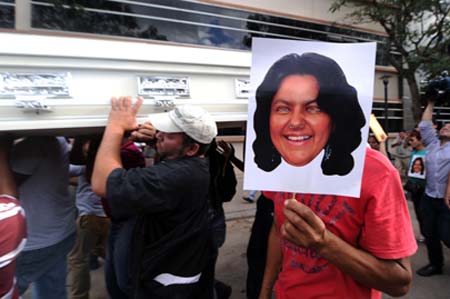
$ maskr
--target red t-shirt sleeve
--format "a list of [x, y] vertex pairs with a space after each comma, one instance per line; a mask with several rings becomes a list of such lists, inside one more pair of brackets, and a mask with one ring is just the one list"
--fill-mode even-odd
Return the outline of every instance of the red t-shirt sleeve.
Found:
[[362, 184], [366, 186], [366, 190], [361, 195], [367, 197], [367, 201], [366, 212], [364, 216], [364, 224], [359, 242], [360, 246], [371, 253], [378, 258], [387, 259], [397, 259], [410, 256], [416, 252], [417, 248], [407, 204], [399, 176], [397, 170], [390, 164], [380, 163], [379, 157], [371, 157], [367, 158], [366, 163], [373, 163], [378, 165], [370, 168], [366, 167], [365, 169], [371, 169], [371, 172], [364, 172]]

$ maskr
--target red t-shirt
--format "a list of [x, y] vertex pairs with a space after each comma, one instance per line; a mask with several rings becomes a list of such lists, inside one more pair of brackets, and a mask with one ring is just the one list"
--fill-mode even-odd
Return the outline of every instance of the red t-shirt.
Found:
[[[360, 198], [330, 195], [304, 194], [297, 194], [296, 199], [311, 208], [324, 222], [328, 230], [353, 246], [364, 250], [381, 259], [397, 259], [407, 257], [415, 253], [417, 248], [407, 205], [398, 172], [386, 158], [377, 151], [367, 149], [363, 173], [361, 194]], [[299, 247], [280, 237], [280, 243], [283, 254], [283, 265], [275, 287], [276, 299], [318, 298], [325, 299], [334, 298], [357, 299], [381, 298], [381, 292], [363, 286], [321, 257], [313, 250]], [[270, 198], [274, 201], [275, 215], [278, 231], [285, 220], [283, 212], [284, 201], [292, 197], [292, 193], [282, 192], [264, 192], [265, 196]]]
[[17, 200], [11, 197], [4, 195], [0, 195], [0, 298], [6, 294], [8, 294], [10, 298], [14, 299], [18, 298], [18, 291], [15, 285], [14, 280], [16, 265], [16, 258], [19, 253], [25, 244], [26, 239], [26, 225], [24, 212]]

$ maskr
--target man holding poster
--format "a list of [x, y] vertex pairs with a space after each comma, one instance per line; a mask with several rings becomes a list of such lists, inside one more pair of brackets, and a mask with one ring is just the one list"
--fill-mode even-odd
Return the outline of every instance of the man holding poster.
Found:
[[[430, 98], [422, 116], [422, 120], [419, 124], [419, 128], [424, 144], [427, 148], [427, 153], [425, 157], [428, 176], [427, 174], [425, 191], [421, 203], [420, 210], [422, 218], [422, 234], [424, 235], [428, 253], [429, 263], [417, 271], [417, 274], [426, 277], [442, 273], [444, 258], [441, 241], [450, 249], [450, 211], [444, 200], [447, 187], [447, 181], [450, 171], [450, 123], [445, 123], [438, 133], [433, 127], [432, 121], [434, 105], [434, 99]], [[416, 165], [417, 170], [421, 169]]]
[[[348, 299], [381, 298], [381, 291], [397, 297], [408, 292], [412, 277], [409, 258], [417, 249], [399, 174], [384, 155], [367, 148], [363, 140], [367, 140], [368, 122], [373, 94], [374, 44], [336, 44], [279, 40], [253, 39], [252, 87], [257, 86], [255, 96], [249, 103], [249, 122], [247, 134], [254, 150], [247, 148], [244, 189], [268, 190], [263, 193], [275, 202], [274, 221], [268, 241], [268, 255], [260, 299], [270, 299], [274, 282], [276, 299], [301, 298], [344, 298]], [[270, 149], [273, 153], [264, 157], [267, 161], [260, 162], [260, 147]], [[261, 128], [269, 132], [261, 143]], [[274, 167], [264, 167], [273, 163]]]

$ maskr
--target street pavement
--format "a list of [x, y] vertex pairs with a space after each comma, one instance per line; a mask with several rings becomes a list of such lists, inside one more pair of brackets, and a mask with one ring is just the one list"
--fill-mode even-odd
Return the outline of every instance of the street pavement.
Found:
[[[232, 286], [233, 291], [231, 299], [245, 299], [245, 283], [247, 271], [246, 254], [246, 249], [249, 238], [251, 226], [256, 208], [256, 204], [248, 203], [242, 200], [243, 196], [248, 194], [248, 191], [242, 190], [243, 173], [236, 169], [236, 172], [238, 180], [237, 193], [232, 201], [224, 204], [227, 222], [227, 235], [225, 245], [221, 248], [216, 268], [216, 278]], [[427, 254], [424, 244], [419, 244], [418, 252], [411, 258], [411, 262], [414, 275], [411, 290], [407, 295], [399, 298], [408, 299], [446, 299], [450, 298], [450, 249], [444, 248], [445, 259], [444, 274], [426, 278], [416, 275], [415, 271], [427, 263]], [[90, 299], [107, 299], [108, 297], [106, 293], [103, 272], [103, 266], [98, 269], [91, 272], [91, 284]], [[418, 224], [416, 220], [411, 202], [408, 202], [415, 232], [417, 237], [419, 237], [418, 228]], [[242, 157], [242, 143], [234, 143], [236, 150], [236, 155]], [[22, 297], [25, 299], [31, 299], [31, 291], [29, 291]], [[383, 295], [383, 299], [387, 299], [394, 298], [387, 295]]]

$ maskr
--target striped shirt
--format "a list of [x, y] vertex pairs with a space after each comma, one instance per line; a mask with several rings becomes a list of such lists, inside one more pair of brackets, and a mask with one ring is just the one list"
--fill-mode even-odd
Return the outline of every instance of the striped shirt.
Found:
[[18, 200], [10, 196], [2, 194], [0, 197], [0, 299], [14, 299], [18, 298], [18, 291], [15, 284], [15, 280], [14, 276], [16, 267], [16, 258], [25, 245], [26, 239], [26, 229], [25, 214]]

